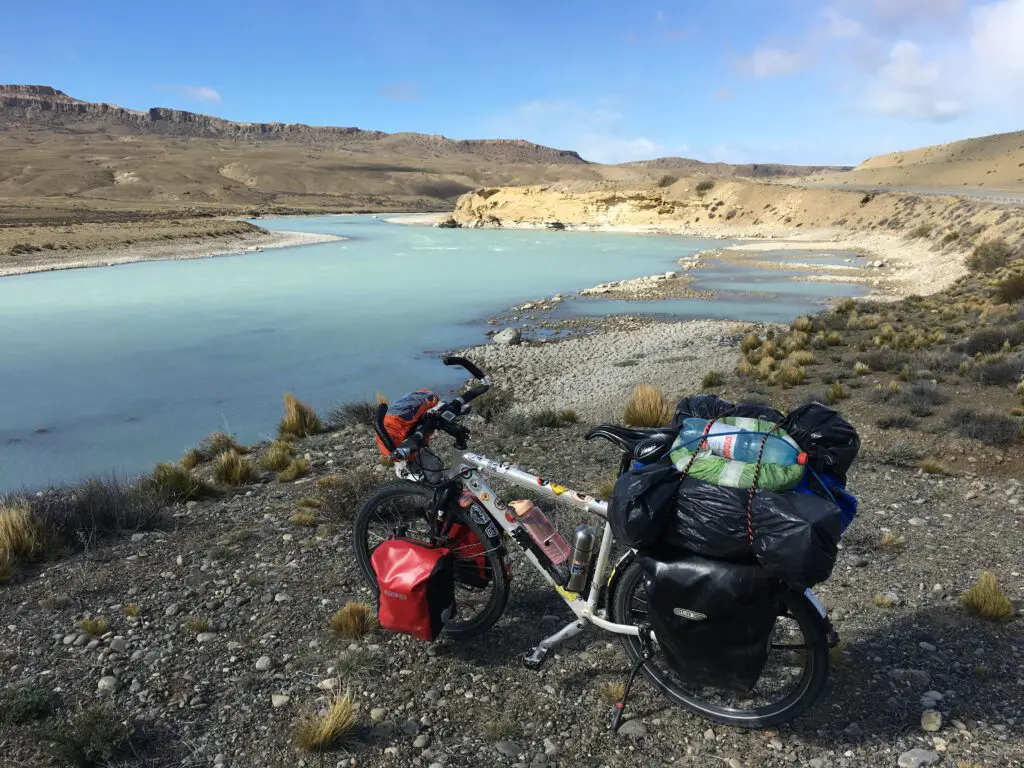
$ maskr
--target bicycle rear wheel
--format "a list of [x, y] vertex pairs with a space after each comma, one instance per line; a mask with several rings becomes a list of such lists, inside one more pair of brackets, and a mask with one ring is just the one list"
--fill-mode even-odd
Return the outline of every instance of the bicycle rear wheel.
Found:
[[[815, 609], [804, 595], [785, 589], [780, 596], [780, 612], [771, 636], [768, 660], [757, 684], [751, 692], [741, 694], [716, 688], [687, 686], [654, 643], [653, 656], [642, 668], [649, 681], [670, 701], [715, 722], [751, 729], [766, 728], [791, 721], [814, 703], [823, 691], [828, 675], [828, 646], [817, 619]], [[615, 588], [611, 608], [613, 619], [616, 623], [639, 625], [649, 623], [643, 570], [636, 562], [626, 569]], [[631, 663], [642, 655], [639, 638], [622, 635], [622, 639]]]
[[[451, 549], [455, 559], [457, 616], [446, 624], [442, 633], [456, 639], [473, 637], [487, 630], [497, 622], [506, 608], [510, 590], [509, 581], [504, 562], [504, 548], [500, 532], [493, 526], [481, 526], [464, 508], [456, 507], [448, 513], [448, 519], [467, 527], [483, 545], [484, 564], [482, 570], [474, 559], [464, 557], [458, 548]], [[353, 547], [360, 567], [376, 598], [377, 584], [371, 561], [372, 552], [381, 542], [394, 535], [396, 527], [404, 527], [406, 537], [427, 541], [437, 530], [437, 510], [432, 506], [433, 496], [431, 491], [411, 482], [401, 481], [382, 486], [362, 502], [356, 511], [353, 532]]]

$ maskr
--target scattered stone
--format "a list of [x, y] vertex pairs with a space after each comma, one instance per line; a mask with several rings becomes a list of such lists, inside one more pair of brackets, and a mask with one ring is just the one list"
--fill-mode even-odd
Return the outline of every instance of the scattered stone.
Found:
[[560, 747], [554, 742], [549, 738], [544, 738], [543, 743], [544, 743], [545, 753], [549, 757], [557, 755], [560, 751]]
[[523, 753], [522, 748], [516, 743], [508, 741], [500, 741], [495, 744], [496, 751], [506, 757], [517, 757]]
[[283, 694], [272, 694], [271, 699], [273, 708], [279, 708], [287, 705], [290, 701], [291, 696]]
[[327, 678], [317, 683], [317, 688], [321, 690], [333, 690], [337, 687], [339, 682], [337, 678]]
[[709, 728], [703, 734], [704, 740], [711, 741], [715, 741], [715, 734], [713, 729]]
[[399, 752], [398, 748], [393, 746], [384, 748], [384, 753], [386, 756], [393, 757], [397, 756]]
[[97, 687], [99, 691], [107, 693], [115, 693], [120, 689], [121, 685], [120, 681], [115, 676], [104, 676], [99, 679]]
[[863, 730], [858, 723], [852, 723], [843, 730], [844, 734], [851, 738], [860, 738], [863, 734]]
[[172, 617], [176, 615], [180, 610], [179, 604], [175, 603], [168, 606], [165, 610], [165, 616]]
[[141, 533], [136, 533], [132, 534], [131, 539], [131, 543], [136, 543], [140, 542], [144, 540], [147, 534], [139, 532]]
[[272, 668], [273, 664], [272, 659], [268, 656], [264, 655], [259, 658], [256, 663], [255, 667], [257, 671], [266, 671]]
[[520, 331], [516, 328], [509, 327], [495, 334], [492, 338], [494, 343], [503, 346], [511, 346], [520, 344], [522, 339]]
[[370, 718], [372, 722], [381, 722], [384, 718], [386, 714], [386, 709], [377, 707], [370, 710]]
[[637, 739], [641, 738], [647, 734], [647, 729], [643, 722], [635, 719], [631, 719], [622, 724], [618, 731], [618, 735]]
[[919, 527], [923, 526], [927, 524], [926, 520], [918, 517], [913, 517], [908, 521], [910, 525], [915, 527]]
[[851, 563], [853, 567], [860, 568], [865, 567], [869, 565], [869, 561], [866, 557], [858, 556], [854, 557]]
[[420, 749], [426, 748], [430, 743], [430, 739], [428, 735], [424, 734], [419, 734], [421, 735], [417, 736], [413, 743], [413, 747]]
[[[925, 641], [919, 642], [919, 647], [928, 652], [935, 652], [937, 649], [935, 645]], [[941, 588], [937, 591], [941, 591]]]
[[124, 638], [120, 636], [115, 636], [110, 643], [110, 650], [119, 653], [124, 651], [126, 647], [126, 642]]
[[210, 642], [216, 639], [217, 637], [216, 633], [210, 632], [203, 632], [198, 634], [196, 639], [198, 643], [205, 643]]
[[900, 755], [898, 759], [898, 764], [899, 768], [924, 768], [927, 766], [933, 766], [939, 762], [940, 757], [936, 752], [922, 749], [912, 749]]
[[808, 768], [824, 768], [825, 762], [823, 758], [812, 758], [808, 763]]

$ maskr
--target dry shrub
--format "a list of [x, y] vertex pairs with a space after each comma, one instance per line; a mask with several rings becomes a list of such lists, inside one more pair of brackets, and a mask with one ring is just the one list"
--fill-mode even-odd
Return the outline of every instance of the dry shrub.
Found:
[[621, 681], [612, 681], [601, 686], [599, 693], [601, 698], [608, 704], [613, 704], [621, 701], [625, 693], [625, 682]]
[[239, 486], [251, 481], [255, 472], [253, 465], [250, 461], [233, 450], [229, 450], [218, 455], [214, 462], [213, 474], [217, 483], [228, 486]]
[[69, 718], [60, 720], [52, 732], [50, 749], [53, 757], [61, 764], [86, 768], [95, 768], [112, 764], [116, 760], [118, 764], [131, 752], [135, 752], [132, 740], [134, 732], [108, 704], [85, 707]]
[[349, 519], [356, 507], [380, 482], [380, 476], [371, 468], [365, 465], [355, 467], [346, 473], [326, 476], [318, 481], [318, 485], [325, 491], [325, 499], [324, 510], [333, 517], [339, 519]]
[[833, 382], [826, 391], [826, 404], [833, 405], [849, 397], [849, 392], [843, 388], [839, 382]]
[[927, 474], [946, 475], [950, 474], [948, 469], [938, 461], [933, 459], [924, 459], [920, 461], [918, 466]]
[[740, 343], [740, 348], [743, 353], [747, 353], [761, 346], [762, 342], [761, 338], [756, 333], [749, 333], [744, 337]]
[[571, 424], [579, 423], [581, 420], [577, 411], [570, 408], [559, 410], [557, 414], [559, 421]]
[[288, 522], [294, 525], [308, 527], [316, 525], [317, 521], [316, 514], [309, 510], [298, 510], [289, 518]]
[[285, 393], [284, 398], [285, 413], [278, 426], [278, 432], [280, 436], [291, 435], [298, 437], [305, 437], [323, 432], [323, 426], [314, 409], [298, 400], [291, 393]]
[[985, 443], [1002, 446], [1013, 444], [1022, 438], [1022, 423], [1018, 420], [1000, 413], [988, 412], [979, 412], [969, 409], [959, 409], [951, 413], [946, 423], [947, 427], [964, 437], [981, 441]]
[[882, 536], [880, 543], [881, 548], [885, 550], [891, 550], [898, 549], [904, 546], [906, 542], [906, 538], [891, 531], [885, 531]]
[[320, 713], [309, 710], [300, 714], [295, 730], [295, 742], [299, 748], [309, 751], [326, 751], [343, 744], [347, 741], [356, 722], [356, 714], [354, 705], [349, 694], [335, 696], [326, 712]]
[[284, 469], [279, 472], [276, 479], [279, 483], [290, 482], [307, 475], [310, 469], [308, 460], [302, 458], [293, 458]]
[[996, 288], [996, 296], [1001, 302], [1010, 303], [1017, 302], [1024, 298], [1024, 274], [1016, 274], [1008, 277], [1000, 282]]
[[372, 425], [378, 405], [368, 401], [356, 401], [343, 404], [331, 409], [328, 413], [326, 419], [326, 426], [328, 430], [336, 430], [344, 426]]
[[915, 429], [917, 425], [916, 419], [912, 416], [908, 414], [898, 414], [880, 417], [876, 423], [879, 429], [885, 430], [896, 429]]
[[283, 471], [291, 462], [295, 451], [289, 443], [279, 440], [275, 440], [270, 446], [260, 461], [260, 465], [264, 470], [273, 471]]
[[301, 507], [310, 508], [314, 509], [323, 506], [322, 500], [314, 497], [304, 497], [299, 499], [297, 503]]
[[709, 388], [721, 386], [724, 382], [724, 377], [720, 372], [713, 370], [705, 374], [702, 380], [702, 388]]
[[160, 463], [155, 466], [150, 476], [140, 481], [140, 488], [147, 489], [167, 503], [196, 500], [214, 495], [214, 490], [209, 484], [192, 474], [186, 467], [168, 463]]
[[809, 316], [804, 316], [798, 318], [792, 322], [791, 326], [793, 330], [801, 332], [808, 333], [812, 331], [814, 327], [814, 320]]
[[356, 639], [364, 637], [377, 629], [378, 623], [376, 615], [372, 606], [363, 602], [348, 602], [329, 619], [330, 629], [338, 636], [348, 639]]
[[999, 238], [982, 243], [977, 246], [972, 254], [965, 262], [966, 266], [973, 272], [992, 272], [1008, 264], [1019, 255], [1016, 249], [1009, 245], [1005, 239]]
[[655, 387], [645, 384], [640, 384], [634, 390], [630, 399], [625, 408], [623, 418], [624, 422], [627, 426], [640, 427], [660, 427], [668, 424], [672, 416], [672, 411], [666, 402], [664, 395]]
[[968, 613], [983, 618], [997, 621], [1007, 619], [1014, 615], [1014, 607], [1012, 603], [999, 588], [994, 574], [986, 571], [979, 574], [978, 581], [962, 595], [961, 601], [964, 608]]
[[88, 618], [80, 622], [79, 627], [84, 633], [97, 637], [104, 635], [110, 630], [109, 623], [106, 618], [102, 617]]

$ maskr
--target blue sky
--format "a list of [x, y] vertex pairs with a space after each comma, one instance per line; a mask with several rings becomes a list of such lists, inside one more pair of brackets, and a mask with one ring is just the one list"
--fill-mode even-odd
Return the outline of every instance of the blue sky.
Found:
[[25, 33], [5, 36], [0, 52], [0, 82], [47, 84], [78, 98], [142, 109], [159, 105], [209, 113], [240, 121], [280, 121], [442, 134], [454, 138], [518, 137], [580, 152], [589, 159], [610, 162], [673, 155], [737, 162], [857, 163], [872, 154], [990, 133], [1024, 129], [1024, 0], [663, 0], [659, 2], [610, 0], [495, 3], [409, 0], [349, 0], [317, 3], [216, 0], [159, 3], [44, 1], [6, 4], [4, 28]]

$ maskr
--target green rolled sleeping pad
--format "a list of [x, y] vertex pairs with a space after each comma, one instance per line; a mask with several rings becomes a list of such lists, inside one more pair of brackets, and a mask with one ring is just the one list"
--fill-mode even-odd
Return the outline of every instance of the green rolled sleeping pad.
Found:
[[[727, 459], [717, 455], [708, 449], [697, 451], [697, 456], [690, 462], [699, 443], [687, 446], [681, 431], [673, 445], [669, 456], [676, 468], [682, 472], [689, 466], [687, 477], [722, 486], [749, 489], [754, 482], [755, 464]], [[777, 492], [790, 490], [799, 484], [804, 477], [805, 467], [800, 463], [788, 464], [762, 463], [758, 472], [756, 487]], [[798, 454], [801, 449], [788, 434], [774, 423], [745, 417], [724, 417], [716, 420], [715, 425], [724, 425], [755, 433], [770, 434], [768, 441], [780, 439], [791, 445]]]

